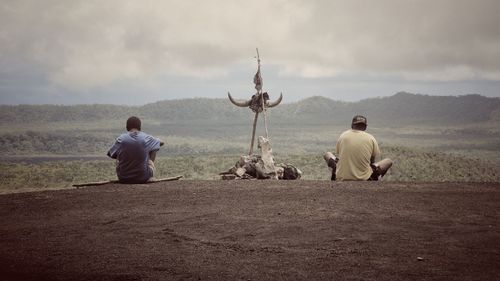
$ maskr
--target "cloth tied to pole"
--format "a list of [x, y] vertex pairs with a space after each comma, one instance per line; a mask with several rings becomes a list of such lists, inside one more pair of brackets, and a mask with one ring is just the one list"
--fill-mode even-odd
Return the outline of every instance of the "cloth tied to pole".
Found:
[[263, 85], [263, 83], [260, 68], [260, 62], [259, 65], [257, 72], [254, 76], [254, 80], [255, 88], [259, 94], [261, 92]]

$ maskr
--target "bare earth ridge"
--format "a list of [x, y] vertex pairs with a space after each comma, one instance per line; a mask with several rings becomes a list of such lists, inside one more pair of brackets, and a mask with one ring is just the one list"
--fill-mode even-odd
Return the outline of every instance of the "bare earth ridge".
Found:
[[429, 183], [355, 182], [301, 181], [189, 181], [165, 182], [148, 185], [109, 185], [79, 189], [0, 195], [0, 280], [500, 280], [500, 183]]

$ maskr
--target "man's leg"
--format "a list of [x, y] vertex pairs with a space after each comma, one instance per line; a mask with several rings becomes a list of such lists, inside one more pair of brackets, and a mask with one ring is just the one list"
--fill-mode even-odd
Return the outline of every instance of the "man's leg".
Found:
[[334, 181], [336, 180], [336, 164], [338, 160], [331, 152], [326, 152], [323, 157], [327, 164], [327, 166], [331, 168], [332, 170], [331, 180]]
[[151, 151], [149, 154], [148, 166], [150, 170], [151, 174], [151, 178], [148, 180], [150, 181], [154, 179], [156, 173], [156, 169], [154, 163], [156, 156], [156, 151]]
[[378, 181], [379, 179], [379, 175], [380, 175], [378, 171], [378, 168], [374, 165], [376, 164], [370, 164], [372, 170], [372, 174], [371, 175], [368, 179], [367, 181]]
[[155, 160], [157, 151], [151, 151], [149, 154], [149, 159], [154, 162]]
[[372, 165], [373, 172], [369, 180], [372, 180], [377, 181], [379, 178], [380, 177], [378, 176], [383, 177], [391, 167], [393, 163], [392, 159], [386, 158]]
[[378, 172], [382, 178], [392, 166], [393, 165], [393, 161], [391, 159], [387, 158], [384, 159], [380, 161], [375, 164], [377, 167]]

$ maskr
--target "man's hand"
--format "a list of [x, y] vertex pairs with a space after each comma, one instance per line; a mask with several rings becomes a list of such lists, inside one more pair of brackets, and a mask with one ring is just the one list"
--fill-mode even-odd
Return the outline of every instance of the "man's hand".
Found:
[[160, 146], [163, 146], [165, 143], [164, 142], [160, 140]]

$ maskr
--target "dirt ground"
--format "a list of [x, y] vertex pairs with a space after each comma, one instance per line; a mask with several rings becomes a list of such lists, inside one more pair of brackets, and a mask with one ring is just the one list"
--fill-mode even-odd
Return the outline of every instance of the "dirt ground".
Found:
[[353, 182], [332, 184], [327, 181], [186, 181], [143, 185], [110, 185], [78, 189], [0, 195], [0, 280], [500, 280], [500, 184], [428, 183]]

